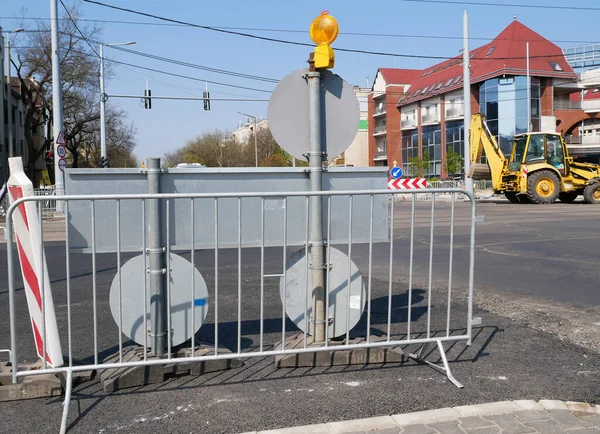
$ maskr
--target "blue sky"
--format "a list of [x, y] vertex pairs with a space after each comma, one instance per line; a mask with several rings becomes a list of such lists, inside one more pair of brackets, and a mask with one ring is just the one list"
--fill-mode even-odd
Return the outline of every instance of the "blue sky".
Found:
[[[301, 2], [278, 0], [237, 1], [149, 0], [105, 0], [106, 3], [207, 26], [294, 30], [302, 32], [248, 30], [244, 32], [275, 38], [310, 43], [308, 28], [312, 20], [325, 8], [340, 22], [340, 36], [332, 46], [394, 53], [450, 57], [457, 55], [462, 47], [462, 17], [465, 9], [469, 13], [471, 48], [487, 43], [507, 26], [516, 14], [519, 21], [563, 48], [600, 41], [598, 26], [600, 11], [583, 11], [417, 3], [398, 0], [372, 2], [306, 0]], [[290, 72], [305, 67], [310, 48], [267, 42], [195, 28], [105, 23], [102, 40], [108, 43], [134, 40], [138, 44], [126, 48], [210, 67], [278, 79]], [[201, 133], [216, 129], [233, 130], [238, 122], [245, 119], [238, 111], [266, 118], [267, 102], [213, 102], [209, 112], [203, 111], [202, 102], [153, 100], [153, 110], [143, 110], [138, 100], [110, 100], [126, 111], [138, 129], [136, 154], [140, 160], [174, 150]], [[122, 66], [114, 65], [112, 79], [105, 85], [108, 94], [142, 94], [148, 79], [153, 95], [182, 96], [201, 96], [205, 84]], [[417, 59], [336, 52], [336, 72], [352, 85], [365, 86], [367, 77], [372, 81], [378, 67], [422, 68], [438, 62], [430, 59]], [[105, 57], [174, 73], [241, 86], [272, 90], [275, 84], [227, 76], [152, 60], [105, 48]], [[9, 17], [49, 17], [50, 0], [2, 0], [0, 26], [7, 30], [20, 26], [20, 21]], [[159, 21], [86, 3], [78, 3], [82, 16], [89, 19], [152, 22]], [[269, 94], [208, 84], [212, 97], [268, 99]], [[528, 4], [565, 6], [567, 2], [554, 0], [530, 0]], [[391, 35], [411, 35], [416, 37], [347, 35], [343, 32], [373, 33]], [[576, 1], [572, 6], [597, 7], [596, 1]], [[25, 27], [34, 26], [34, 22], [25, 20]], [[67, 6], [73, 5], [73, 0], [63, 0]], [[420, 36], [436, 36], [442, 38], [426, 38]]]

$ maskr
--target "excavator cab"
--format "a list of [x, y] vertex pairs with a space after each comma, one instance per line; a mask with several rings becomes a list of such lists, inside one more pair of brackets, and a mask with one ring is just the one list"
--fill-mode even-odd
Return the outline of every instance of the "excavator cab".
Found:
[[553, 167], [564, 177], [568, 172], [568, 158], [565, 158], [564, 144], [559, 135], [546, 133], [529, 133], [516, 136], [513, 142], [513, 146], [509, 162], [509, 170], [512, 172], [520, 172], [522, 164], [529, 165], [534, 165], [540, 163], [545, 163]]

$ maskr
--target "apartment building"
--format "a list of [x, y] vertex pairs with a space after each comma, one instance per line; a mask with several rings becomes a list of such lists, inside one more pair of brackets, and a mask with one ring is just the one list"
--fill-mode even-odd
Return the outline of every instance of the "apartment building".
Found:
[[[582, 87], [578, 76], [566, 60], [563, 51], [557, 46], [515, 19], [491, 42], [470, 51], [471, 100], [467, 102], [473, 114], [479, 112], [487, 117], [489, 127], [505, 153], [510, 151], [510, 140], [516, 134], [532, 131], [557, 131], [573, 136], [581, 135], [577, 125], [593, 122], [597, 113], [574, 107], [565, 109]], [[445, 166], [446, 156], [451, 150], [464, 156], [465, 133], [464, 128], [463, 67], [461, 55], [422, 70], [390, 69], [379, 68], [370, 96], [372, 103], [369, 108], [370, 165], [400, 166], [409, 175], [411, 159], [428, 157], [429, 164], [424, 176], [446, 178], [457, 173], [448, 174]]]

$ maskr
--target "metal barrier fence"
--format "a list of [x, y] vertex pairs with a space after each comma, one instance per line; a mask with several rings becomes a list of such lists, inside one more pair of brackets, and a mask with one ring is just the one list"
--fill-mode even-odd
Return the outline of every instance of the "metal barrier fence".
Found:
[[39, 202], [42, 207], [42, 218], [47, 219], [53, 218], [58, 216], [56, 205], [56, 191], [54, 186], [44, 186], [34, 189], [34, 194], [37, 196], [42, 196], [46, 198], [43, 201]]
[[[443, 343], [471, 342], [476, 205], [473, 196], [464, 190], [445, 188], [405, 191], [405, 195], [448, 194], [451, 205], [437, 209], [435, 195], [430, 204], [386, 202], [389, 242], [373, 243], [373, 220], [377, 198], [387, 198], [397, 192], [387, 190], [326, 192], [120, 195], [92, 196], [64, 196], [66, 216], [73, 202], [88, 204], [92, 243], [91, 254], [69, 252], [70, 226], [66, 218], [64, 250], [54, 244], [46, 246], [46, 257], [64, 254], [64, 279], [58, 277], [52, 285], [62, 343], [66, 342], [67, 365], [52, 369], [43, 359], [39, 370], [19, 370], [18, 357], [30, 356], [31, 346], [17, 338], [19, 330], [27, 330], [31, 325], [24, 306], [25, 294], [17, 289], [18, 262], [13, 241], [11, 216], [23, 202], [33, 201], [43, 208], [45, 197], [25, 197], [13, 203], [7, 213], [7, 239], [10, 323], [10, 355], [13, 368], [13, 383], [23, 377], [53, 373], [66, 376], [65, 399], [61, 432], [66, 430], [74, 372], [228, 359], [234, 359], [369, 348], [434, 344], [439, 351], [443, 366], [436, 365], [456, 386], [463, 387], [452, 375]], [[324, 219], [326, 262], [325, 340], [322, 346], [311, 345], [315, 321], [308, 275], [312, 266], [304, 252], [315, 248], [309, 242], [309, 198], [318, 195], [327, 206]], [[139, 240], [139, 261], [129, 253], [121, 251], [121, 211], [131, 203], [141, 204], [140, 226], [145, 227], [150, 217], [147, 205], [157, 198], [166, 215], [163, 242], [164, 270], [150, 270], [148, 241], [145, 235]], [[149, 330], [153, 307], [148, 292], [148, 280], [161, 273], [166, 280], [167, 298], [166, 313], [168, 338], [165, 359], [150, 357]], [[222, 248], [219, 243], [220, 228], [219, 209], [225, 202], [237, 203], [237, 212], [232, 224], [236, 227], [237, 248]], [[175, 226], [171, 215], [176, 203], [187, 212], [179, 218], [190, 219], [190, 245], [175, 252], [168, 241]], [[195, 246], [194, 222], [199, 209], [214, 213], [212, 248], [200, 250]], [[348, 203], [348, 226], [347, 243], [331, 244], [331, 208], [341, 201]], [[271, 200], [277, 200], [281, 206], [277, 215], [281, 220], [280, 247], [267, 247], [264, 241], [270, 229], [265, 223]], [[369, 241], [357, 243], [352, 241], [358, 200], [370, 207]], [[260, 220], [261, 241], [257, 247], [244, 247], [242, 222], [252, 218]], [[100, 207], [113, 209], [113, 231], [98, 234], [96, 213]], [[289, 228], [288, 206], [292, 201], [302, 204], [305, 224]], [[95, 242], [99, 237], [115, 237], [117, 248], [115, 255], [96, 253]], [[454, 265], [458, 257], [466, 266], [458, 271], [469, 284], [466, 293], [453, 288]], [[127, 361], [124, 356], [128, 338], [137, 343], [143, 355], [137, 362]], [[128, 324], [128, 314], [137, 298], [142, 310], [135, 327]], [[112, 268], [115, 274], [109, 295], [98, 276]], [[257, 215], [249, 216], [243, 202], [251, 198], [262, 202]], [[290, 232], [303, 234], [304, 245], [292, 246], [287, 243]], [[200, 341], [210, 341], [211, 351], [198, 356], [195, 351]], [[134, 288], [127, 275], [136, 275], [141, 293], [129, 297]], [[206, 285], [206, 298], [196, 290], [201, 279]], [[186, 357], [175, 357], [176, 349], [191, 349]], [[188, 258], [184, 268], [176, 266], [177, 256]], [[189, 332], [178, 340], [174, 337], [182, 326]], [[110, 363], [102, 363], [110, 350], [116, 354]], [[106, 302], [109, 297], [115, 324], [111, 322]], [[81, 269], [74, 272], [70, 259], [74, 256]], [[458, 236], [466, 250], [454, 245]], [[186, 281], [186, 285], [176, 287], [177, 279]], [[298, 346], [288, 344], [296, 336]]]

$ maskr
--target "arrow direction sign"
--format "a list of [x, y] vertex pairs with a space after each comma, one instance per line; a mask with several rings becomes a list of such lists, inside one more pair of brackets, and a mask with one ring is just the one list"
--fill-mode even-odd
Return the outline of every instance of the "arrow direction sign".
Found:
[[395, 179], [402, 177], [403, 173], [402, 169], [399, 167], [393, 167], [390, 171], [390, 176]]

